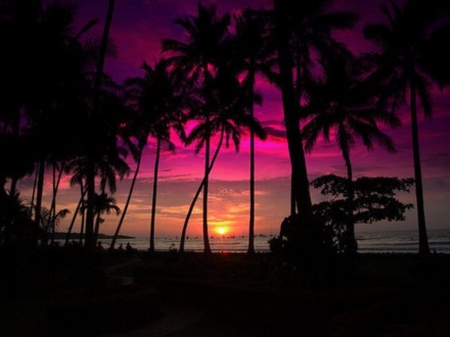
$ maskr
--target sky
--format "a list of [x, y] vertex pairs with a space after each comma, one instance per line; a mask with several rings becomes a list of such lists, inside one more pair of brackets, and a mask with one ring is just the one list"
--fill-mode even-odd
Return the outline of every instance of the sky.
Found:
[[[160, 44], [162, 38], [184, 40], [183, 31], [173, 23], [177, 17], [196, 14], [197, 0], [117, 0], [110, 35], [117, 48], [117, 55], [106, 59], [105, 70], [119, 83], [128, 77], [143, 75], [140, 66], [144, 60], [151, 64], [162, 56]], [[289, 214], [290, 166], [283, 122], [281, 101], [279, 91], [260, 79], [256, 89], [263, 94], [263, 104], [255, 109], [255, 115], [270, 134], [267, 141], [256, 141], [256, 234], [278, 234], [281, 220]], [[428, 229], [450, 228], [450, 210], [448, 201], [450, 197], [450, 147], [448, 143], [450, 132], [450, 98], [448, 90], [440, 91], [436, 87], [433, 91], [434, 110], [432, 119], [424, 119], [421, 113], [419, 120], [426, 218]], [[217, 235], [216, 228], [227, 226], [229, 235], [246, 235], [248, 231], [249, 213], [249, 137], [244, 134], [238, 153], [232, 148], [222, 150], [210, 175], [209, 216], [209, 235]], [[165, 151], [161, 156], [157, 203], [156, 236], [179, 236], [192, 198], [203, 177], [204, 153], [195, 153], [193, 146], [187, 148], [174, 138], [177, 148], [175, 154]], [[397, 153], [391, 154], [377, 147], [369, 152], [359, 143], [352, 149], [351, 156], [353, 162], [355, 178], [362, 176], [387, 176], [403, 178], [414, 177], [409, 116], [406, 105], [399, 112], [403, 125], [396, 130], [382, 129], [395, 140]], [[149, 233], [155, 143], [151, 140], [146, 151], [128, 212], [120, 234], [146, 238]], [[336, 36], [356, 53], [368, 51], [372, 48], [371, 44], [363, 39], [361, 29], [366, 22], [378, 22], [382, 20], [379, 8], [380, 0], [337, 0], [335, 6], [358, 12], [361, 17], [360, 23], [352, 31], [342, 32]], [[327, 143], [319, 141], [312, 153], [307, 155], [307, 167], [310, 180], [325, 174], [345, 175], [345, 167], [340, 151], [333, 142]], [[99, 19], [99, 24], [93, 29], [91, 34], [100, 36], [108, 4], [107, 0], [83, 0], [77, 2], [79, 6], [77, 25], [81, 26], [93, 18]], [[405, 221], [392, 223], [358, 224], [356, 231], [417, 229], [416, 210], [407, 211]], [[219, 13], [236, 12], [245, 7], [260, 8], [271, 8], [272, 0], [216, 0]], [[79, 189], [69, 186], [66, 178], [58, 193], [58, 209], [67, 208], [73, 212], [79, 197]], [[200, 196], [190, 222], [187, 235], [201, 236], [202, 200]], [[118, 191], [114, 196], [119, 207], [123, 208], [130, 186], [132, 174], [118, 183]], [[115, 215], [107, 215], [100, 231], [106, 234], [113, 234], [120, 218]], [[403, 202], [415, 202], [414, 188], [410, 193], [402, 193], [397, 196]], [[59, 226], [58, 231], [66, 231], [72, 215], [69, 215]], [[313, 203], [322, 200], [317, 190], [311, 189]], [[30, 186], [31, 180], [23, 180], [22, 187]], [[133, 172], [136, 164], [129, 162]], [[217, 144], [217, 140], [213, 140], [212, 149]], [[51, 184], [51, 179], [48, 175], [47, 184]]]

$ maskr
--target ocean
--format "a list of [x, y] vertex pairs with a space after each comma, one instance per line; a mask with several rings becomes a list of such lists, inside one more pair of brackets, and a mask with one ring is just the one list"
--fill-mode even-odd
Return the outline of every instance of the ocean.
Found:
[[[416, 230], [405, 230], [401, 231], [357, 232], [358, 250], [361, 253], [418, 253], [418, 234]], [[213, 252], [246, 253], [248, 244], [248, 236], [226, 236], [222, 237], [214, 236], [210, 238], [210, 245]], [[428, 230], [428, 236], [430, 249], [438, 253], [450, 254], [450, 229], [442, 229], [440, 230]], [[178, 249], [180, 242], [179, 237], [157, 237], [155, 240], [155, 249], [158, 251], [168, 251], [171, 249]], [[120, 239], [116, 241], [116, 248], [121, 242], [125, 248], [128, 241], [135, 248], [141, 251], [148, 251], [149, 243], [148, 238], [134, 238], [130, 239]], [[185, 251], [198, 252], [203, 252], [203, 240], [201, 236], [199, 237], [189, 237], [185, 242]], [[268, 241], [274, 236], [268, 235], [256, 235], [254, 244], [256, 252], [270, 252]], [[109, 247], [110, 240], [103, 238], [102, 243], [104, 247]]]

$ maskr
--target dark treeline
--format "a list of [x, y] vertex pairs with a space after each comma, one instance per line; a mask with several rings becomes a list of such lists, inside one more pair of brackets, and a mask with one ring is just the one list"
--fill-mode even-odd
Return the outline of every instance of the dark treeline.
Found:
[[[183, 253], [186, 230], [195, 201], [202, 194], [204, 253], [211, 253], [208, 230], [209, 176], [221, 147], [231, 145], [238, 150], [242, 136], [249, 136], [250, 143], [248, 254], [254, 253], [255, 203], [255, 138], [266, 139], [266, 131], [254, 115], [254, 106], [263, 104], [263, 97], [257, 90], [257, 78], [262, 77], [281, 92], [284, 122], [291, 166], [291, 206], [278, 238], [270, 243], [274, 250], [281, 250], [294, 261], [338, 253], [356, 255], [355, 224], [384, 220], [404, 220], [404, 211], [414, 206], [397, 201], [395, 194], [415, 185], [420, 254], [429, 254], [424, 205], [417, 115], [421, 112], [430, 117], [432, 112], [431, 86], [444, 88], [449, 82], [448, 56], [441, 46], [450, 39], [449, 4], [438, 0], [390, 2], [380, 7], [384, 23], [365, 25], [363, 35], [374, 44], [374, 52], [357, 55], [333, 37], [335, 31], [353, 29], [361, 19], [357, 13], [344, 10], [332, 11], [332, 0], [310, 0], [299, 2], [274, 0], [273, 7], [262, 10], [245, 8], [238, 14], [218, 14], [216, 6], [199, 3], [196, 11], [173, 22], [184, 30], [185, 40], [161, 39], [163, 56], [153, 63], [142, 62], [142, 76], [116, 83], [104, 70], [104, 65], [115, 52], [113, 37], [109, 37], [115, 2], [110, 0], [104, 18], [94, 18], [76, 31], [77, 7], [61, 1], [45, 2], [38, 0], [0, 0], [0, 89], [0, 244], [4, 247], [46, 245], [53, 243], [58, 222], [71, 213], [72, 218], [67, 235], [68, 240], [75, 222], [80, 221], [81, 233], [77, 236], [88, 252], [95, 249], [104, 214], [115, 213], [120, 216], [111, 246], [113, 250], [129, 206], [143, 156], [149, 141], [156, 143], [149, 250], [154, 251], [159, 163], [162, 150], [174, 150], [173, 130], [183, 143], [205, 153], [204, 176], [186, 216], [179, 251]], [[410, 111], [414, 178], [370, 177], [354, 179], [351, 150], [359, 141], [369, 150], [378, 146], [395, 153], [395, 143], [379, 126], [401, 127], [398, 111], [405, 103]], [[346, 169], [346, 177], [326, 176], [310, 182], [305, 158], [322, 134], [326, 142], [334, 135]], [[63, 175], [69, 176], [72, 187], [81, 193], [77, 210], [57, 209], [58, 188]], [[114, 197], [117, 181], [131, 174], [133, 178], [125, 206], [120, 210]], [[32, 199], [24, 201], [17, 187], [18, 181], [29, 176], [34, 176]], [[322, 193], [331, 197], [326, 203], [313, 204], [310, 187], [323, 188]], [[99, 21], [105, 19], [102, 36], [87, 38], [87, 34]], [[43, 206], [44, 186], [51, 186], [52, 203]], [[126, 160], [129, 156], [137, 163], [136, 171], [131, 172]], [[197, 123], [188, 135], [184, 128], [189, 120]], [[211, 148], [211, 137], [219, 138], [217, 148]]]

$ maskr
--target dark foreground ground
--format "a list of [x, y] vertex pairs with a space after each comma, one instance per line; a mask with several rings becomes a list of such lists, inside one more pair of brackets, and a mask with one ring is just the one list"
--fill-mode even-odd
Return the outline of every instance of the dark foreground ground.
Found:
[[0, 260], [2, 267], [0, 296], [0, 336], [11, 337], [77, 336], [156, 337], [247, 337], [298, 336], [303, 337], [394, 336], [450, 336], [450, 255], [434, 255], [426, 259], [415, 255], [372, 254], [359, 256], [356, 263], [350, 265], [337, 260], [327, 266], [313, 266], [308, 273], [283, 264], [273, 255], [216, 254], [206, 257], [199, 253], [186, 253], [181, 256], [169, 252], [150, 255], [143, 253], [121, 254], [102, 253], [89, 264], [76, 254], [59, 251], [17, 255], [3, 253]]

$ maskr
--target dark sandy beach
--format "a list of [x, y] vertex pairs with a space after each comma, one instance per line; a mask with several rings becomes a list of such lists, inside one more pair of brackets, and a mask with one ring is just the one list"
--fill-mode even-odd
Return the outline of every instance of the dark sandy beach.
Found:
[[[143, 253], [115, 255], [104, 253], [98, 259], [91, 280], [76, 277], [79, 266], [75, 260], [67, 261], [68, 256], [47, 254], [45, 260], [29, 256], [16, 265], [8, 262], [2, 281], [2, 305], [0, 311], [1, 336], [27, 336], [32, 337], [55, 336], [115, 336], [119, 337], [160, 336], [182, 337], [189, 336], [337, 336], [450, 336], [449, 282], [450, 278], [450, 255], [435, 255], [425, 259], [413, 254], [362, 254], [352, 266], [339, 262], [325, 270], [317, 270], [313, 276], [291, 267], [283, 266], [270, 253], [251, 256], [243, 254], [213, 254], [207, 257], [199, 253], [187, 253], [182, 256], [165, 252], [149, 255]], [[107, 327], [98, 331], [87, 326], [72, 307], [88, 302], [97, 297], [100, 302], [119, 304], [118, 312], [106, 305], [97, 307], [94, 315]], [[144, 317], [143, 321], [118, 321], [134, 309], [126, 305], [136, 305]], [[64, 315], [64, 309], [74, 317]]]

